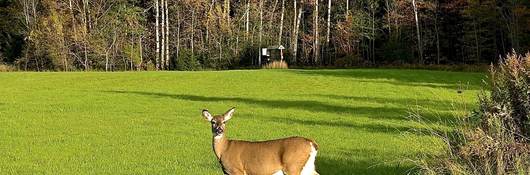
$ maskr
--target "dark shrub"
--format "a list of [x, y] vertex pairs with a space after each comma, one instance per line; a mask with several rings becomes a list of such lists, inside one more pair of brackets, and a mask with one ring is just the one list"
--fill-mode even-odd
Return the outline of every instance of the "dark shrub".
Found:
[[175, 65], [177, 70], [200, 70], [201, 68], [201, 64], [197, 58], [198, 56], [192, 54], [190, 50], [186, 49], [181, 49], [178, 56], [176, 60], [176, 65]]

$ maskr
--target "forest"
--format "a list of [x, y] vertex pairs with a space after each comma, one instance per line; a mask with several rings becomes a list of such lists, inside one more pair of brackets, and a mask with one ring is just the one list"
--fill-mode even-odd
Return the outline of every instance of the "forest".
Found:
[[0, 0], [0, 65], [6, 65], [18, 70], [35, 71], [121, 71], [144, 70], [189, 70], [255, 68], [261, 65], [260, 48], [285, 46], [285, 60], [293, 67], [344, 67], [411, 64], [420, 65], [431, 65], [490, 64], [498, 61], [501, 55], [514, 51], [525, 54], [530, 48], [530, 1], [524, 0], [233, 0], [179, 0], [175, 1], [161, 0]]

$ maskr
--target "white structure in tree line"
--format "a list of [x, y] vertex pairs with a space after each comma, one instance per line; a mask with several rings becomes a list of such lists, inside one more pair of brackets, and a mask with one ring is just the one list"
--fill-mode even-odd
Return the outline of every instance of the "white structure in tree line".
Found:
[[[259, 57], [258, 64], [260, 67], [262, 64], [262, 59], [260, 58], [264, 57], [266, 58], [263, 63], [266, 64], [270, 62], [278, 60], [280, 61], [284, 61], [283, 49], [284, 51], [285, 47], [282, 45], [276, 45], [274, 46], [270, 46], [265, 48], [261, 48], [260, 51]], [[275, 51], [279, 51], [280, 52], [275, 52]]]

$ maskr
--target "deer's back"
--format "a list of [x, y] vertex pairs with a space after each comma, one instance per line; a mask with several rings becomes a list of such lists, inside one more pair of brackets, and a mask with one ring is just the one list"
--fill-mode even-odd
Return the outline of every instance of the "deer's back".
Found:
[[303, 167], [308, 160], [312, 144], [317, 149], [316, 143], [312, 140], [301, 137], [290, 137], [281, 139], [253, 142], [248, 141], [232, 140], [228, 145], [225, 156], [221, 157], [221, 160], [227, 169], [234, 168], [242, 169], [249, 174], [272, 174], [279, 170], [281, 170], [287, 166], [298, 166]]

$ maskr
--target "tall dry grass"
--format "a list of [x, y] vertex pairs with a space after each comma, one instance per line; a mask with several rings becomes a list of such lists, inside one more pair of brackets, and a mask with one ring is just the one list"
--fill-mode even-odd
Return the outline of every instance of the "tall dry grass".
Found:
[[470, 174], [474, 175], [491, 174], [530, 174], [530, 53], [523, 57], [514, 52], [509, 54], [497, 65], [490, 68], [490, 91], [483, 91], [479, 96], [479, 107], [469, 115], [463, 118], [454, 131], [444, 133], [432, 132], [432, 134], [442, 139], [446, 147], [445, 153], [431, 157], [423, 157], [416, 162], [421, 174]]
[[7, 65], [2, 63], [0, 63], [0, 72], [9, 72], [17, 70], [12, 66]]
[[262, 67], [265, 69], [288, 69], [288, 64], [284, 61], [274, 61], [272, 62], [267, 64]]

